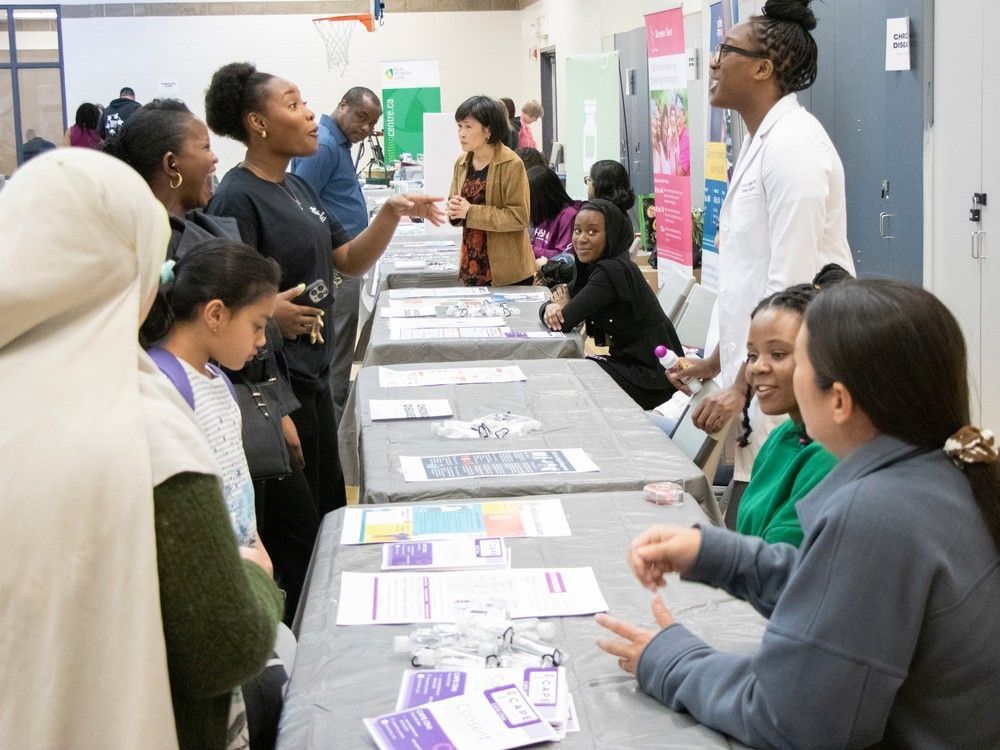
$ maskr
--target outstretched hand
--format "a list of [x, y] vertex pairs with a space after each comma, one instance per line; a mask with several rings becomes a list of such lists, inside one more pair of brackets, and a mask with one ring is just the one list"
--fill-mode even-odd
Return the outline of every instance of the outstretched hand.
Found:
[[436, 204], [444, 200], [444, 198], [412, 193], [391, 196], [385, 203], [391, 208], [397, 217], [409, 216], [409, 217], [425, 219], [436, 226], [440, 226], [445, 221], [445, 214]]
[[[618, 658], [619, 668], [631, 674], [636, 674], [639, 660], [646, 646], [660, 631], [639, 627], [600, 612], [594, 618], [598, 624], [620, 637], [619, 641], [601, 637], [597, 642], [598, 647], [607, 653]], [[659, 595], [654, 593], [651, 602], [651, 610], [657, 624], [661, 630], [675, 623], [673, 616]]]

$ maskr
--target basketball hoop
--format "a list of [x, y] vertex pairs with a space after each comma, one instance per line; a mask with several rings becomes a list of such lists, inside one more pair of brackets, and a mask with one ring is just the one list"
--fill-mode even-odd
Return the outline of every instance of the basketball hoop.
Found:
[[374, 32], [375, 27], [372, 13], [362, 13], [360, 14], [349, 14], [313, 19], [313, 24], [323, 40], [326, 49], [328, 72], [337, 72], [341, 77], [345, 73], [349, 63], [349, 52], [352, 35], [357, 23], [361, 24], [370, 32]]

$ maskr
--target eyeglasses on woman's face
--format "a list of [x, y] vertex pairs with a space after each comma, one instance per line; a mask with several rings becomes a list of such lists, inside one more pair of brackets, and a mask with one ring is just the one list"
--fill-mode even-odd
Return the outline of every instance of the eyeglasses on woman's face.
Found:
[[757, 59], [768, 59], [769, 55], [765, 52], [758, 52], [749, 50], [733, 45], [724, 43], [720, 44], [711, 61], [713, 65], [717, 65], [721, 63], [722, 58], [727, 54], [731, 53], [750, 58]]

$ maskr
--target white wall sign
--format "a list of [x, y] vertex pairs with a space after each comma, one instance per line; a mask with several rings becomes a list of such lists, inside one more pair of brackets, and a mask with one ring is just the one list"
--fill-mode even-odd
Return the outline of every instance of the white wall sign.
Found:
[[424, 182], [424, 192], [429, 195], [447, 197], [451, 183], [455, 161], [462, 154], [458, 141], [454, 113], [429, 113], [425, 112], [423, 116], [424, 150], [423, 172]]
[[697, 48], [687, 48], [685, 52], [687, 59], [687, 81], [697, 80], [699, 77], [699, 64], [698, 66], [699, 54]]
[[158, 81], [158, 95], [175, 98], [178, 96], [179, 86], [176, 78], [163, 78]]
[[885, 71], [911, 70], [910, 53], [910, 25], [908, 16], [900, 18], [889, 18], [886, 22], [886, 44]]

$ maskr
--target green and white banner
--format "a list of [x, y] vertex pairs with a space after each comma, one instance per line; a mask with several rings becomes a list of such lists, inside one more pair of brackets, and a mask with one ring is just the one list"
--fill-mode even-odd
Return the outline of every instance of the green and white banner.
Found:
[[567, 192], [574, 198], [586, 198], [584, 179], [595, 161], [603, 159], [620, 160], [620, 88], [618, 51], [598, 54], [566, 57], [567, 108], [565, 118], [564, 139]]
[[423, 115], [427, 112], [436, 113], [441, 111], [440, 79], [437, 60], [419, 60], [384, 61], [380, 63], [381, 70], [384, 136], [384, 150], [386, 161], [390, 163], [398, 159], [400, 154], [408, 153], [415, 159], [424, 152], [423, 137]]

